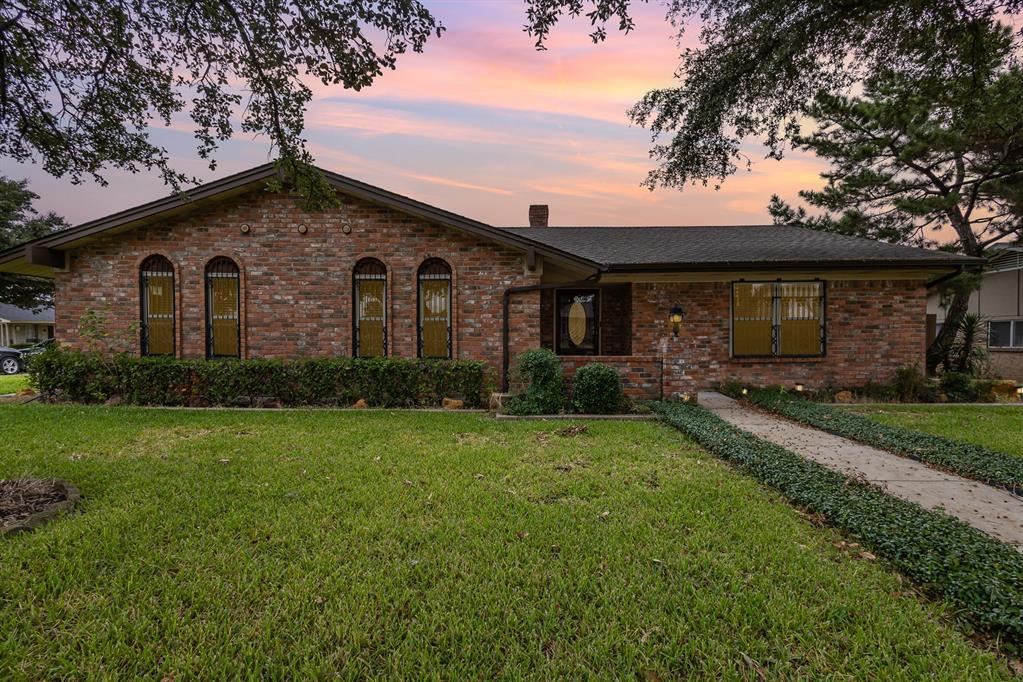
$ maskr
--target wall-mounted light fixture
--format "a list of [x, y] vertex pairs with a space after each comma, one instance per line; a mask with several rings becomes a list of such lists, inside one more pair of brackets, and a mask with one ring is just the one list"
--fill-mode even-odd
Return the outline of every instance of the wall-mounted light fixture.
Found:
[[248, 234], [251, 230], [251, 228], [249, 224], [242, 224], [240, 227], [240, 232], [243, 234]]
[[301, 234], [305, 235], [308, 231], [308, 227], [304, 224], [300, 224], [297, 229], [297, 231]]
[[668, 318], [673, 336], [678, 338], [682, 323], [685, 317], [685, 311], [677, 304], [670, 309]]

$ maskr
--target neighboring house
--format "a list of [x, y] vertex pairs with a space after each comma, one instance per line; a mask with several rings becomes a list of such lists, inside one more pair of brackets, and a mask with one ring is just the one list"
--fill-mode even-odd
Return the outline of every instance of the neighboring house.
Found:
[[[968, 312], [982, 315], [988, 321], [987, 346], [991, 360], [992, 370], [1000, 376], [1023, 381], [1023, 242], [1010, 245], [993, 246], [983, 275], [981, 288], [972, 294]], [[935, 332], [939, 330], [945, 319], [945, 310], [937, 293], [933, 291], [928, 298], [928, 316], [933, 321]]]
[[54, 338], [55, 319], [53, 306], [36, 311], [19, 308], [13, 305], [0, 303], [0, 346], [5, 346], [33, 344], [46, 339]]
[[71, 346], [82, 345], [75, 326], [87, 310], [103, 311], [119, 349], [139, 354], [187, 357], [291, 358], [350, 355], [480, 359], [492, 365], [499, 380], [506, 377], [510, 359], [527, 348], [545, 346], [561, 354], [569, 371], [594, 360], [618, 367], [633, 397], [654, 397], [692, 391], [731, 379], [757, 384], [854, 386], [889, 379], [899, 367], [924, 364], [927, 281], [982, 264], [982, 260], [785, 226], [701, 227], [547, 227], [547, 206], [530, 207], [530, 228], [493, 227], [333, 173], [324, 173], [344, 198], [340, 209], [307, 213], [295, 196], [265, 190], [275, 167], [266, 165], [191, 190], [187, 199], [174, 195], [0, 252], [0, 271], [54, 277], [60, 339]]

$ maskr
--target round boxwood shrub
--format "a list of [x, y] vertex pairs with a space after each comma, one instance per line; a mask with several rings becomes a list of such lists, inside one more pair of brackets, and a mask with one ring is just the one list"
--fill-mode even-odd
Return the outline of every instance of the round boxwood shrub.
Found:
[[576, 412], [584, 414], [609, 414], [618, 411], [622, 404], [623, 394], [620, 376], [615, 368], [599, 363], [592, 363], [579, 368], [575, 374], [573, 396], [573, 406]]
[[566, 398], [562, 368], [559, 358], [549, 349], [538, 348], [527, 350], [518, 356], [515, 370], [516, 378], [526, 387], [523, 392], [512, 397], [506, 404], [508, 411], [513, 414], [558, 414], [564, 406]]

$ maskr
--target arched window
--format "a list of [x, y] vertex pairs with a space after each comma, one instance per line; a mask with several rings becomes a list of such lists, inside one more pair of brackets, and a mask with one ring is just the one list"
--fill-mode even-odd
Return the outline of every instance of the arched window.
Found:
[[371, 258], [364, 258], [357, 263], [353, 272], [353, 298], [354, 304], [353, 327], [353, 354], [357, 357], [387, 356], [386, 303], [386, 268], [381, 261]]
[[141, 356], [173, 356], [175, 352], [175, 299], [174, 272], [171, 263], [164, 256], [152, 255], [145, 259], [140, 266], [140, 330]]
[[231, 357], [240, 357], [240, 279], [238, 266], [230, 258], [218, 257], [208, 263], [205, 270], [206, 328], [206, 353], [208, 358]]
[[433, 258], [422, 262], [418, 272], [418, 355], [422, 358], [450, 358], [452, 349], [451, 338], [451, 270], [447, 263], [440, 259]]

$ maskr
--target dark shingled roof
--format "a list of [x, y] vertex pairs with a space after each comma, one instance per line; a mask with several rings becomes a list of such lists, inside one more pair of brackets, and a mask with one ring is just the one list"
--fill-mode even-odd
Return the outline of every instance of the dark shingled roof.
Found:
[[677, 269], [680, 265], [692, 269], [722, 269], [734, 266], [791, 266], [836, 265], [849, 267], [877, 265], [933, 266], [980, 265], [983, 260], [945, 252], [896, 245], [787, 225], [752, 225], [744, 226], [658, 227], [580, 227], [504, 228], [508, 231], [595, 262], [613, 270]]

